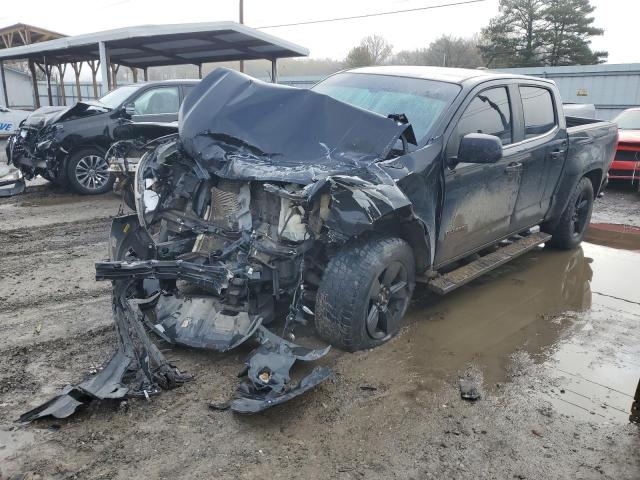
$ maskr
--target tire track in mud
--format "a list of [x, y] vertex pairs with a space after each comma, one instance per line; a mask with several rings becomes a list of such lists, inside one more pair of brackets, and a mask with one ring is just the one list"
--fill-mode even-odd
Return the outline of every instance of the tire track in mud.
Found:
[[26, 192], [20, 195], [11, 197], [0, 198], [0, 205], [14, 205], [26, 201], [30, 201], [62, 193], [62, 190], [54, 190], [50, 184], [41, 185], [28, 186]]
[[13, 312], [26, 308], [38, 306], [45, 308], [50, 304], [54, 305], [72, 300], [80, 300], [84, 298], [107, 297], [112, 289], [108, 282], [96, 282], [94, 275], [94, 262], [106, 257], [107, 241], [101, 243], [73, 247], [67, 246], [57, 250], [46, 250], [30, 254], [9, 256], [0, 263], [0, 309], [6, 312]]
[[21, 413], [55, 395], [64, 385], [77, 382], [88, 376], [90, 371], [98, 367], [108, 360], [110, 352], [115, 348], [115, 338], [112, 325], [103, 325], [64, 337], [38, 339], [25, 345], [11, 345], [0, 347], [1, 366], [0, 373], [0, 392], [6, 401], [0, 404], [0, 416], [9, 419], [16, 419]]
[[111, 217], [100, 217], [89, 220], [50, 224], [45, 226], [29, 227], [0, 231], [0, 255], [4, 258], [15, 256], [26, 256], [32, 254], [40, 254], [52, 251], [66, 249], [88, 244], [107, 243], [110, 227]]

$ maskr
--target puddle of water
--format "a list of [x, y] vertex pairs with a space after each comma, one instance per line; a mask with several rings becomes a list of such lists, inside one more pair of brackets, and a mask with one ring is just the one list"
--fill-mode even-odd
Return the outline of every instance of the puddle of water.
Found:
[[556, 379], [564, 391], [547, 392], [548, 397], [559, 412], [586, 420], [610, 421], [624, 423], [628, 421], [632, 401], [640, 375], [640, 289], [636, 283], [628, 280], [635, 278], [640, 267], [640, 254], [591, 244], [584, 244], [584, 253], [595, 260], [591, 265], [594, 271], [591, 287], [593, 298], [592, 309], [579, 318], [554, 348], [549, 350], [552, 356], [544, 363], [549, 368], [550, 376]]
[[[545, 393], [559, 412], [601, 420], [627, 421], [633, 393], [640, 377], [640, 288], [634, 280], [640, 270], [640, 253], [585, 243], [582, 248], [571, 251], [537, 249], [515, 260], [445, 297], [436, 297], [424, 289], [418, 289], [408, 313], [409, 331], [396, 341], [381, 349], [375, 363], [407, 376], [416, 390], [439, 390], [443, 380], [452, 381], [469, 363], [482, 368], [485, 388], [492, 390], [497, 383], [506, 381], [511, 357], [515, 352], [524, 351], [536, 362], [549, 368], [551, 376], [566, 393]], [[631, 242], [626, 238], [620, 238], [622, 243]]]
[[407, 315], [411, 325], [407, 343], [411, 349], [408, 367], [416, 371], [427, 372], [435, 378], [450, 375], [471, 363], [482, 366], [486, 385], [506, 381], [509, 358], [516, 350], [524, 350], [533, 355], [539, 355], [547, 347], [556, 343], [567, 325], [553, 321], [554, 316], [563, 312], [585, 310], [591, 306], [590, 280], [593, 276], [589, 260], [581, 249], [565, 252], [539, 249], [498, 269], [445, 297], [435, 297], [423, 290], [417, 292], [416, 299]]

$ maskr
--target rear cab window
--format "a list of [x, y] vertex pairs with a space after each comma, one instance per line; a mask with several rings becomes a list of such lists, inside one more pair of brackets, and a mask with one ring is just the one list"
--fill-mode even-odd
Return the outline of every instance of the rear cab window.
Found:
[[554, 129], [557, 124], [552, 94], [548, 89], [540, 87], [526, 86], [519, 86], [520, 93], [524, 117], [524, 125], [525, 129], [524, 140], [543, 135]]

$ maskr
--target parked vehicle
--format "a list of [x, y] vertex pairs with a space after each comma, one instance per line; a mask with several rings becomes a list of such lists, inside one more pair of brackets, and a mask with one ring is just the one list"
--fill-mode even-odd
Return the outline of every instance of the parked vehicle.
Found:
[[0, 138], [2, 137], [11, 135], [18, 127], [18, 126], [31, 112], [23, 110], [10, 109], [2, 106], [0, 106]]
[[614, 160], [609, 171], [609, 178], [617, 180], [629, 180], [633, 182], [637, 181], [640, 175], [640, 108], [631, 108], [622, 112], [613, 120], [617, 125], [619, 129], [619, 138]]
[[109, 191], [113, 186], [116, 177], [110, 170], [104, 155], [115, 139], [113, 132], [124, 122], [176, 122], [179, 105], [190, 89], [195, 87], [197, 80], [175, 81], [138, 83], [119, 87], [96, 101], [81, 101], [70, 107], [42, 107], [28, 116], [15, 134], [9, 138], [6, 149], [8, 161], [21, 170], [25, 178], [30, 179], [39, 175], [61, 186], [69, 186], [81, 194], [99, 194]]
[[[543, 242], [565, 250], [579, 246], [590, 219], [594, 198], [601, 189], [615, 149], [618, 131], [614, 123], [564, 117], [557, 86], [549, 80], [483, 71], [426, 67], [371, 67], [337, 73], [308, 90], [267, 84], [228, 69], [215, 69], [187, 97], [181, 107], [179, 132], [143, 155], [134, 178], [137, 213], [114, 218], [110, 242], [110, 261], [96, 262], [96, 278], [114, 283], [114, 313], [120, 348], [102, 372], [22, 417], [28, 420], [47, 414], [70, 414], [83, 398], [100, 398], [103, 391], [113, 398], [128, 368], [130, 393], [176, 387], [186, 378], [152, 345], [144, 326], [172, 344], [227, 351], [254, 337], [261, 345], [246, 361], [246, 378], [230, 408], [239, 412], [256, 412], [290, 399], [330, 377], [327, 367], [319, 367], [292, 387], [289, 371], [296, 360], [315, 360], [328, 349], [309, 350], [291, 343], [265, 328], [284, 312], [283, 336], [289, 337], [296, 322], [312, 321], [319, 335], [334, 345], [350, 351], [379, 346], [397, 334], [417, 281], [423, 281], [438, 294], [448, 292]], [[144, 364], [133, 366], [132, 358], [145, 359]]]

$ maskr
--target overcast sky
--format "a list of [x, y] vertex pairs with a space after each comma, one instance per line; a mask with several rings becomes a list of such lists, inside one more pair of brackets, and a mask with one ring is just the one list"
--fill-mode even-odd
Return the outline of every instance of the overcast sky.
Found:
[[[0, 9], [0, 26], [21, 22], [71, 35], [135, 25], [232, 20], [238, 20], [238, 0], [233, 0], [26, 0]], [[309, 48], [312, 57], [343, 59], [350, 48], [364, 36], [376, 33], [383, 35], [394, 47], [394, 51], [424, 47], [442, 34], [468, 36], [480, 31], [498, 11], [498, 0], [488, 0], [482, 3], [378, 17], [293, 27], [271, 28], [263, 30]], [[253, 27], [405, 9], [452, 2], [457, 0], [245, 0], [245, 24]], [[610, 63], [640, 62], [640, 49], [633, 35], [638, 29], [640, 14], [640, 0], [590, 0], [595, 7], [596, 26], [604, 28], [605, 34], [593, 41], [594, 48], [608, 50]]]

